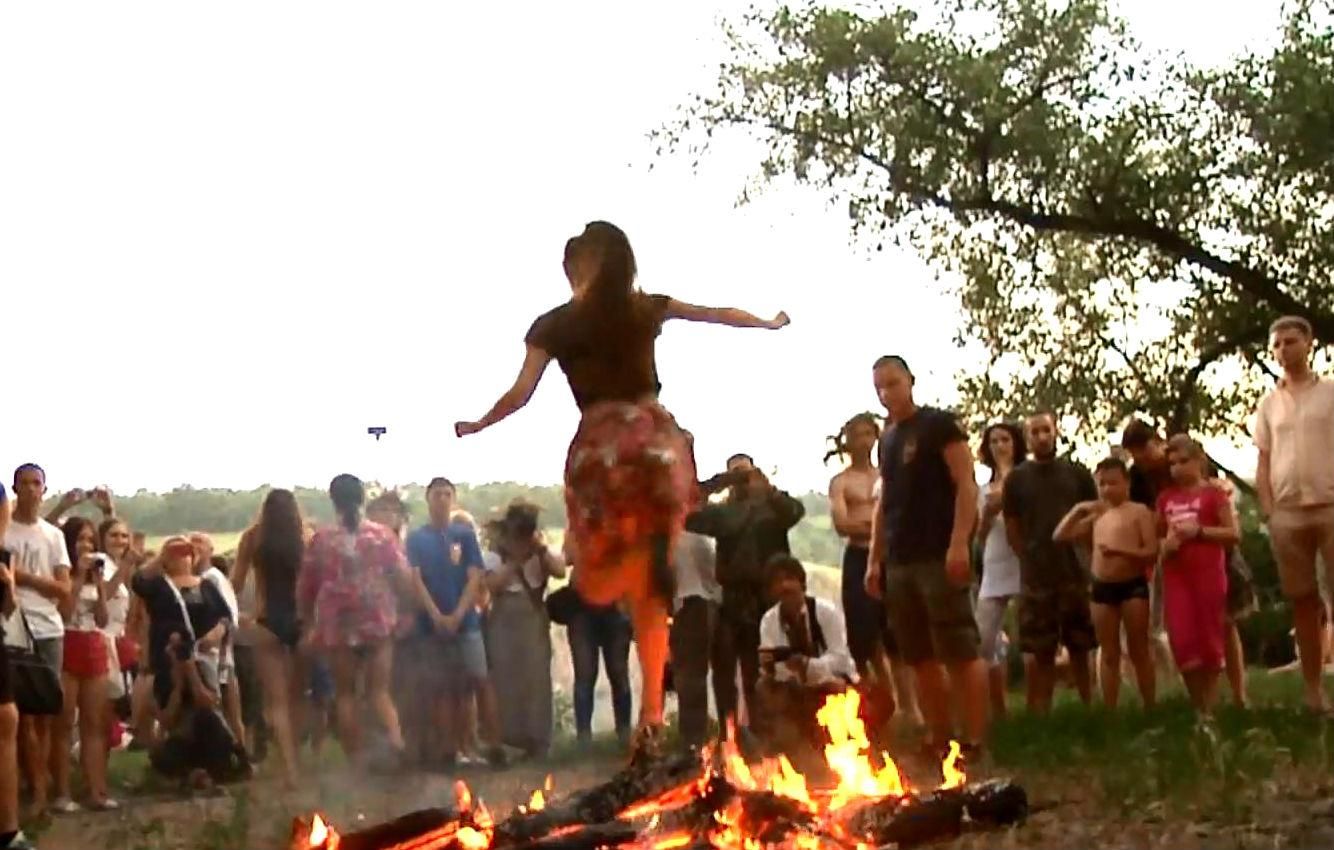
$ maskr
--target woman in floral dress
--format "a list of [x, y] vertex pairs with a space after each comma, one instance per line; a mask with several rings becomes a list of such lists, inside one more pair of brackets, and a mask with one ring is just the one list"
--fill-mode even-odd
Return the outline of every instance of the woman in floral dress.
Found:
[[305, 628], [303, 644], [328, 656], [334, 674], [336, 720], [342, 745], [350, 758], [357, 758], [361, 747], [356, 699], [358, 682], [364, 675], [368, 699], [385, 730], [390, 745], [402, 756], [404, 745], [399, 719], [391, 694], [393, 635], [397, 620], [397, 593], [406, 593], [411, 583], [404, 551], [398, 538], [387, 528], [362, 517], [365, 494], [362, 482], [352, 475], [338, 475], [328, 489], [339, 523], [317, 531], [306, 548], [297, 587], [299, 619]]
[[779, 329], [789, 324], [785, 313], [766, 321], [740, 309], [699, 307], [660, 295], [646, 295], [635, 287], [637, 264], [626, 234], [610, 222], [592, 222], [565, 246], [564, 269], [574, 297], [536, 319], [525, 338], [526, 356], [517, 379], [480, 421], [455, 423], [458, 437], [475, 434], [515, 413], [528, 402], [552, 359], [565, 371], [582, 419], [567, 456], [565, 476], [569, 548], [576, 566], [576, 590], [592, 605], [606, 605], [623, 599], [629, 601], [643, 675], [639, 744], [653, 741], [662, 722], [664, 670], [668, 646], [668, 613], [672, 592], [671, 551], [697, 498], [693, 454], [673, 416], [659, 403], [655, 348], [663, 323], [673, 319], [748, 328]]

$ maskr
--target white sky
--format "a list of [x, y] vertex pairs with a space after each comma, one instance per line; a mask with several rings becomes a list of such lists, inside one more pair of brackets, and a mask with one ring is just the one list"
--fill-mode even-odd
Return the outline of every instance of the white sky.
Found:
[[[794, 325], [779, 334], [670, 325], [658, 350], [665, 402], [696, 434], [703, 472], [744, 449], [791, 489], [824, 489], [823, 438], [850, 414], [876, 406], [868, 366], [880, 353], [903, 352], [919, 374], [919, 401], [949, 403], [962, 356], [951, 343], [957, 308], [916, 256], [849, 245], [847, 215], [809, 191], [782, 189], [743, 209], [732, 204], [758, 158], [744, 141], [727, 145], [692, 174], [684, 157], [657, 163], [646, 135], [692, 92], [712, 84], [721, 52], [717, 19], [744, 10], [745, 2], [535, 2], [504, 5], [431, 2], [53, 2], [0, 4], [0, 308], [11, 349], [7, 416], [0, 420], [0, 470], [31, 458], [47, 466], [53, 490], [104, 483], [118, 490], [323, 483], [343, 470], [390, 483], [428, 478], [556, 483], [577, 417], [562, 375], [553, 367], [528, 410], [464, 443], [452, 436], [451, 423], [480, 416], [512, 379], [522, 355], [521, 337], [534, 316], [568, 297], [559, 262], [564, 241], [590, 219], [607, 218], [626, 228], [638, 253], [643, 288], [702, 303], [792, 314]], [[1142, 42], [1213, 63], [1273, 30], [1278, 1], [1128, 0], [1122, 4]], [[390, 428], [378, 445], [365, 433], [369, 424]]]

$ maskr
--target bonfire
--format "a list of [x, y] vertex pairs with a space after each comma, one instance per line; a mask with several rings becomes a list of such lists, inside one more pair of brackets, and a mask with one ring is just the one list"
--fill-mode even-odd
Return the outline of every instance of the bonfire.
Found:
[[550, 780], [509, 817], [499, 823], [463, 782], [456, 783], [454, 807], [423, 810], [373, 828], [341, 835], [321, 814], [296, 820], [291, 850], [643, 850], [868, 850], [885, 847], [905, 847], [959, 834], [967, 824], [1002, 825], [1017, 822], [1027, 815], [1027, 798], [1021, 787], [1001, 780], [969, 785], [963, 771], [956, 742], [941, 767], [942, 781], [925, 788], [915, 786], [886, 753], [874, 753], [860, 715], [860, 695], [852, 690], [829, 697], [816, 718], [828, 737], [823, 753], [831, 781], [814, 785], [784, 756], [749, 765], [729, 739], [705, 751], [636, 762], [604, 784], [550, 801]]

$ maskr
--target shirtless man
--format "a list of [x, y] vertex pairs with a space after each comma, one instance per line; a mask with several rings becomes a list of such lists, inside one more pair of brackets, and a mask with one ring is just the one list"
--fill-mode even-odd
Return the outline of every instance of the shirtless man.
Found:
[[1150, 709], [1156, 702], [1156, 680], [1149, 640], [1150, 609], [1149, 574], [1157, 552], [1156, 516], [1148, 507], [1130, 500], [1130, 475], [1125, 463], [1117, 458], [1107, 458], [1096, 467], [1095, 474], [1100, 500], [1078, 503], [1059, 524], [1053, 536], [1054, 541], [1070, 543], [1091, 539], [1093, 551], [1092, 615], [1100, 649], [1100, 678], [1105, 705], [1115, 708], [1118, 702], [1121, 678], [1121, 628], [1124, 623], [1127, 652], [1134, 669], [1143, 706]]
[[842, 568], [842, 605], [848, 632], [849, 649], [861, 677], [872, 677], [888, 696], [904, 708], [906, 722], [918, 726], [922, 722], [909, 667], [901, 664], [883, 603], [867, 594], [865, 583], [879, 475], [870, 458], [880, 436], [879, 426], [874, 414], [862, 413], [849, 420], [834, 439], [835, 449], [825, 457], [850, 457], [850, 465], [831, 480], [829, 494], [834, 529], [846, 542]]

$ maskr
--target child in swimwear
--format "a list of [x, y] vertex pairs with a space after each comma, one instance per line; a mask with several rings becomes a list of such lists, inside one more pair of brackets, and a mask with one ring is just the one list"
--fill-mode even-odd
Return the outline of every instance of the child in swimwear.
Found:
[[1055, 529], [1054, 538], [1057, 542], [1091, 541], [1093, 550], [1092, 616], [1100, 649], [1100, 679], [1104, 702], [1108, 707], [1117, 707], [1121, 682], [1121, 633], [1124, 625], [1126, 652], [1134, 669], [1141, 700], [1146, 709], [1155, 705], [1156, 681], [1149, 640], [1150, 604], [1148, 576], [1159, 546], [1153, 511], [1129, 499], [1129, 472], [1124, 462], [1114, 456], [1099, 463], [1094, 473], [1101, 499], [1076, 505]]
[[1224, 666], [1228, 586], [1226, 568], [1228, 548], [1239, 543], [1238, 525], [1232, 503], [1221, 489], [1210, 485], [1203, 476], [1204, 453], [1201, 446], [1187, 435], [1177, 435], [1169, 441], [1167, 451], [1173, 484], [1159, 495], [1157, 506], [1159, 535], [1162, 539], [1164, 592], [1164, 616], [1171, 649], [1195, 708], [1201, 715], [1210, 713], [1216, 696], [1219, 676]]

